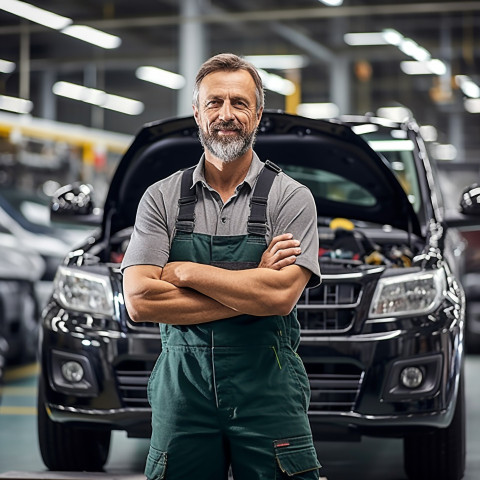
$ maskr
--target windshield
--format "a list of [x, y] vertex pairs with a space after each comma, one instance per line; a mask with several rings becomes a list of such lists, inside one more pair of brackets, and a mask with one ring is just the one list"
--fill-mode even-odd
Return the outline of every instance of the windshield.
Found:
[[322, 169], [296, 165], [285, 164], [279, 163], [279, 166], [290, 176], [309, 188], [315, 197], [331, 201], [362, 206], [374, 206], [376, 203], [376, 198], [367, 190], [353, 181], [342, 176]]
[[[394, 130], [379, 127], [378, 131], [366, 133], [362, 133], [358, 127], [364, 127], [359, 125], [351, 129], [357, 133], [369, 144], [372, 149], [383, 156], [389, 163], [396, 177], [406, 193], [409, 200], [412, 205], [415, 212], [418, 214], [422, 211], [422, 200], [416, 167], [414, 152], [415, 147], [413, 141], [407, 138], [407, 133], [403, 130]], [[376, 127], [376, 125], [368, 125], [372, 127]]]

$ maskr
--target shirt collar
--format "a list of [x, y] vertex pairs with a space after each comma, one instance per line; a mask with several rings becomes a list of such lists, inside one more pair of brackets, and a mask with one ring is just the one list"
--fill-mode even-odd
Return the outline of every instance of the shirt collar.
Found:
[[[248, 184], [251, 190], [255, 183], [258, 176], [264, 165], [255, 152], [253, 152], [252, 162], [250, 166], [246, 176], [243, 182], [237, 188], [244, 183]], [[204, 185], [208, 185], [207, 184], [204, 173], [205, 156], [203, 153], [199, 162], [195, 168], [193, 174], [193, 186], [200, 182]]]

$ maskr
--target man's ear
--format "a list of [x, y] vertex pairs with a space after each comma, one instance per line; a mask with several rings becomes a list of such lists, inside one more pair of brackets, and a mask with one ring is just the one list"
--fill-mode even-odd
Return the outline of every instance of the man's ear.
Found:
[[257, 122], [259, 123], [261, 119], [263, 112], [264, 108], [262, 106], [258, 111], [256, 115], [257, 115]]
[[192, 105], [193, 110], [193, 114], [196, 124], [199, 125], [199, 121], [198, 114], [199, 114], [198, 109], [195, 105]]

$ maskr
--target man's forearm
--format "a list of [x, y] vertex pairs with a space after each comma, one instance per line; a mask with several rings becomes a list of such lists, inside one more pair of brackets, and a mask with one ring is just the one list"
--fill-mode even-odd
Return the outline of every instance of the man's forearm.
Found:
[[130, 288], [126, 300], [126, 306], [130, 316], [135, 322], [150, 322], [183, 325], [199, 324], [239, 315], [239, 313], [209, 297], [190, 289], [180, 288], [161, 280], [149, 278], [143, 278], [141, 284], [135, 283], [134, 289]]
[[235, 271], [226, 270], [212, 266], [188, 262], [173, 262], [165, 267], [161, 277], [180, 287], [189, 288], [201, 293], [236, 311], [258, 316], [275, 315], [284, 315], [289, 313], [296, 303], [310, 276], [310, 272], [304, 268], [292, 265], [279, 271], [263, 268]]

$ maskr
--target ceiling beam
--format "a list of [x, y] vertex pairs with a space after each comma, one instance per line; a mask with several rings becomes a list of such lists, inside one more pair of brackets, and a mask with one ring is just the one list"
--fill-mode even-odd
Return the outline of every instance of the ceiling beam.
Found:
[[[426, 2], [406, 5], [401, 3], [371, 6], [347, 6], [332, 8], [315, 7], [311, 8], [265, 10], [241, 12], [221, 12], [186, 18], [178, 15], [164, 16], [155, 16], [84, 20], [85, 23], [92, 27], [109, 30], [128, 28], [132, 29], [139, 28], [171, 25], [178, 25], [185, 22], [200, 22], [206, 24], [222, 24], [236, 22], [255, 22], [305, 20], [350, 17], [369, 17], [391, 15], [397, 16], [449, 13], [480, 12], [480, 2], [473, 0], [471, 1], [454, 1], [441, 3], [437, 2]], [[5, 26], [0, 28], [0, 35], [20, 33], [20, 26]], [[32, 31], [45, 30], [46, 27], [32, 26]]]
[[202, 15], [186, 19], [180, 16], [156, 16], [121, 19], [107, 19], [88, 22], [89, 25], [98, 28], [112, 29], [119, 28], [136, 28], [149, 26], [174, 25], [188, 21], [199, 22], [213, 24], [217, 23], [248, 22], [283, 21], [348, 17], [371, 17], [383, 15], [403, 15], [439, 13], [458, 13], [472, 11], [480, 11], [480, 2], [474, 1], [455, 1], [442, 3], [436, 2], [429, 2], [407, 5], [399, 3], [394, 4], [370, 6], [348, 6], [333, 8], [321, 8], [281, 9], [240, 12], [223, 12]]

